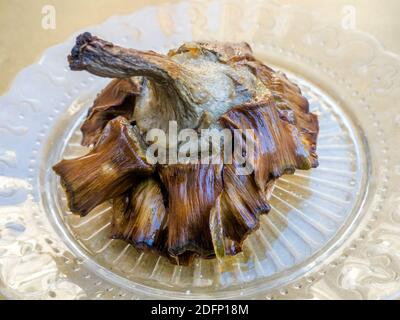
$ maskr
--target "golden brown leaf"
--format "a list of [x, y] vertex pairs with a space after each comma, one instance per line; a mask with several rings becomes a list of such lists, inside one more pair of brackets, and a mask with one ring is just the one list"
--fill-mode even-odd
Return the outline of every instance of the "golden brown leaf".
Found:
[[104, 130], [98, 142], [92, 151], [85, 156], [79, 158], [68, 160], [64, 160], [53, 167], [54, 171], [59, 175], [68, 197], [69, 208], [73, 212], [83, 216], [87, 214], [94, 208], [105, 201], [116, 197], [127, 191], [140, 176], [152, 174], [154, 168], [148, 164], [145, 159], [144, 147], [141, 144], [141, 138], [126, 119], [121, 116], [110, 121]]
[[113, 239], [120, 239], [133, 244], [136, 249], [148, 249], [152, 250], [156, 249], [157, 243], [160, 237], [166, 216], [166, 210], [164, 204], [164, 199], [159, 182], [152, 177], [141, 182], [125, 195], [113, 200], [113, 213], [111, 234]]
[[86, 119], [82, 125], [81, 129], [83, 136], [82, 141], [82, 145], [87, 146], [95, 144], [100, 136], [104, 128], [109, 121], [119, 116], [124, 116], [127, 120], [131, 120], [134, 109], [136, 97], [140, 92], [140, 86], [130, 79], [113, 79], [100, 93], [95, 100], [93, 105], [89, 110]]
[[160, 171], [161, 180], [162, 180], [168, 193], [168, 252], [173, 256], [179, 256], [187, 251], [194, 252], [203, 257], [214, 256], [214, 251], [210, 231], [209, 221], [210, 211], [213, 206], [216, 199], [222, 191], [221, 166], [212, 164], [208, 165], [190, 165], [178, 164], [164, 166]]
[[255, 142], [254, 165], [254, 169], [255, 181], [262, 191], [266, 190], [267, 183], [271, 180], [277, 179], [284, 174], [291, 174], [297, 169], [307, 170], [314, 166], [316, 156], [307, 142], [301, 138], [299, 131], [297, 127], [288, 122], [284, 121], [279, 117], [279, 113], [272, 98], [266, 101], [244, 104], [233, 108], [220, 118], [221, 125], [230, 129], [253, 130]]

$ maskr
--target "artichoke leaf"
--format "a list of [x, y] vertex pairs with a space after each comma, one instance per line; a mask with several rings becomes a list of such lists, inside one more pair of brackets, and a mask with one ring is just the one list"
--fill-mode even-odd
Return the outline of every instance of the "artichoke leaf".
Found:
[[141, 137], [135, 128], [123, 117], [117, 117], [108, 123], [95, 147], [85, 156], [73, 159], [63, 160], [52, 168], [60, 176], [62, 184], [66, 192], [68, 200], [69, 207], [72, 212], [84, 216], [101, 203], [118, 196], [127, 191], [134, 183], [136, 178], [149, 175], [154, 171], [154, 168], [146, 162], [144, 146], [142, 144]]
[[81, 127], [82, 135], [83, 133], [82, 145], [87, 146], [94, 145], [98, 140], [104, 128], [109, 121], [119, 116], [123, 117], [130, 121], [132, 119], [136, 97], [140, 92], [140, 87], [139, 83], [129, 79], [114, 79], [100, 92], [89, 111], [85, 120]]

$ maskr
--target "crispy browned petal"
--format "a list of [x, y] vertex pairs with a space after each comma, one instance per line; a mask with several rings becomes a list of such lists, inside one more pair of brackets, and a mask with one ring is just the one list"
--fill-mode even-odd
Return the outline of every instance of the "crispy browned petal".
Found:
[[156, 242], [154, 244], [154, 251], [162, 256], [166, 257], [171, 263], [181, 266], [190, 266], [195, 258], [199, 256], [196, 252], [187, 251], [182, 254], [178, 256], [171, 256], [168, 250], [168, 218], [164, 220], [164, 224], [161, 230]]
[[159, 182], [153, 178], [149, 178], [142, 181], [127, 194], [113, 200], [113, 213], [111, 235], [113, 239], [120, 239], [133, 244], [138, 249], [155, 249], [155, 245], [162, 231], [166, 217], [166, 211], [163, 196]]
[[[317, 115], [309, 112], [309, 105], [307, 100], [300, 94], [300, 90], [294, 85], [287, 80], [285, 75], [281, 74], [277, 74], [274, 81], [276, 90], [274, 94], [276, 105], [277, 106], [280, 118], [288, 122], [296, 127], [302, 140], [305, 145], [309, 146], [309, 153], [315, 155], [313, 159], [312, 167], [318, 167], [318, 159], [316, 155], [316, 148], [319, 129], [319, 124]], [[297, 88], [298, 92], [295, 92]]]
[[89, 110], [87, 117], [81, 127], [81, 130], [83, 134], [82, 145], [87, 146], [95, 144], [100, 136], [104, 128], [109, 121], [119, 116], [124, 116], [127, 120], [131, 120], [133, 113], [135, 102], [135, 98], [140, 92], [140, 85], [132, 80], [128, 78], [126, 79], [113, 79], [100, 93], [95, 100], [93, 105]]
[[276, 101], [283, 103], [290, 108], [296, 112], [305, 114], [309, 112], [309, 104], [307, 99], [303, 96], [302, 96], [300, 88], [295, 84], [289, 81], [285, 74], [278, 72], [273, 72], [271, 81], [269, 84], [269, 88], [272, 92], [274, 96]]
[[282, 102], [282, 106], [289, 108], [296, 112], [309, 113], [309, 104], [307, 99], [303, 96], [299, 87], [288, 79], [284, 73], [275, 71], [269, 67], [263, 64], [257, 60], [249, 61], [241, 62], [251, 68], [254, 74], [271, 90], [272, 94], [277, 102]]
[[220, 118], [221, 125], [229, 129], [254, 130], [254, 169], [255, 181], [261, 190], [265, 190], [267, 184], [270, 180], [278, 178], [284, 174], [288, 173], [292, 173], [297, 169], [307, 170], [316, 165], [316, 155], [314, 152], [314, 147], [309, 145], [307, 140], [303, 139], [297, 127], [281, 119], [277, 109], [272, 99], [264, 102], [245, 104], [234, 108], [230, 110]]
[[[305, 139], [310, 147], [310, 151], [315, 153], [317, 140], [319, 129], [318, 117], [315, 114], [309, 113], [309, 104], [307, 99], [303, 96], [299, 87], [288, 79], [284, 73], [277, 72], [256, 60], [254, 61], [245, 61], [244, 63], [252, 69], [254, 73], [271, 91], [273, 96], [281, 118], [282, 119], [296, 126], [302, 138]], [[315, 159], [313, 166], [317, 166], [317, 159]]]
[[133, 185], [134, 179], [138, 179], [143, 175], [147, 175], [153, 172], [153, 167], [146, 163], [144, 147], [141, 142], [139, 133], [130, 124], [124, 117], [119, 117], [110, 121], [105, 128], [98, 142], [91, 152], [87, 155], [79, 158], [68, 160], [64, 160], [53, 167], [54, 171], [61, 177], [61, 181], [67, 194], [69, 207], [72, 212], [79, 214], [83, 216], [87, 214], [98, 205], [105, 201], [116, 197], [127, 191]]
[[237, 175], [235, 164], [226, 164], [223, 172], [224, 190], [221, 195], [216, 201], [211, 213], [210, 225], [213, 238], [214, 248], [217, 256], [222, 257], [228, 255], [234, 255], [240, 252], [242, 244], [245, 239], [248, 235], [259, 227], [259, 218], [261, 214], [269, 213], [270, 207], [267, 201], [267, 194], [270, 192], [273, 185], [273, 181], [269, 182], [266, 188], [266, 192], [262, 192], [255, 183], [253, 175]]
[[216, 199], [222, 191], [221, 165], [204, 165], [178, 164], [176, 165], [169, 165], [161, 168], [160, 173], [161, 178], [168, 193], [168, 251], [171, 256], [179, 256], [188, 251], [193, 252], [202, 257], [206, 258], [214, 255], [214, 251], [210, 231], [209, 221], [210, 211], [213, 206]]
[[245, 58], [250, 59], [252, 58], [252, 50], [248, 43], [244, 42], [235, 43], [225, 42], [190, 42], [184, 44], [176, 50], [172, 50], [169, 52], [169, 56], [173, 56], [180, 53], [190, 52], [194, 55], [200, 54], [200, 51], [209, 51], [216, 54], [221, 62], [231, 62], [240, 60]]
[[226, 220], [226, 215], [230, 213], [221, 209], [221, 195], [216, 200], [215, 204], [211, 211], [210, 216], [210, 227], [213, 244], [215, 253], [217, 257], [222, 257], [227, 256], [234, 255], [242, 251], [240, 244], [236, 241], [229, 239], [227, 233], [226, 229], [224, 227], [223, 221]]

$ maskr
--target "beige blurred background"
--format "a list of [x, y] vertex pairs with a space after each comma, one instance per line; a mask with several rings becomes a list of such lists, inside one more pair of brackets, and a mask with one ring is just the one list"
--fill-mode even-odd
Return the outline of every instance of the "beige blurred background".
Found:
[[[130, 13], [144, 6], [166, 2], [161, 0], [31, 0], [0, 0], [0, 95], [6, 92], [16, 74], [23, 68], [36, 61], [47, 47], [64, 41], [72, 33], [87, 26], [102, 22], [112, 15]], [[283, 4], [294, 4], [302, 6], [306, 9], [318, 12], [329, 21], [339, 24], [343, 16], [343, 6], [354, 6], [356, 15], [356, 28], [369, 33], [379, 39], [386, 49], [400, 55], [400, 0], [274, 0]], [[46, 5], [51, 5], [55, 7], [57, 28], [53, 30], [43, 30], [42, 25], [42, 8]], [[178, 2], [173, 0], [167, 2]]]

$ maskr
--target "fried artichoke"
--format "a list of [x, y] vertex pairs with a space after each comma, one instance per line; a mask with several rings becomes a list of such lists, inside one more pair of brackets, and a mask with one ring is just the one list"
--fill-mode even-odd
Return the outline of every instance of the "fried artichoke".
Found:
[[[128, 242], [139, 250], [148, 250], [167, 257], [174, 263], [187, 266], [195, 257], [208, 258], [230, 256], [240, 253], [244, 239], [259, 226], [260, 215], [268, 213], [270, 209], [268, 202], [276, 179], [285, 174], [291, 174], [297, 169], [305, 170], [317, 167], [316, 142], [319, 130], [317, 116], [309, 112], [309, 105], [299, 88], [282, 73], [271, 69], [255, 58], [249, 45], [245, 43], [215, 43], [199, 42], [187, 43], [165, 55], [153, 52], [122, 48], [84, 32], [79, 36], [68, 60], [72, 70], [85, 70], [95, 75], [114, 79], [95, 99], [81, 128], [83, 135], [82, 145], [91, 147], [90, 153], [80, 158], [62, 161], [54, 166], [67, 195], [69, 206], [72, 212], [84, 216], [101, 203], [111, 200], [113, 208], [111, 237]], [[170, 121], [176, 122], [178, 130], [194, 129], [199, 135], [202, 129], [212, 128], [223, 130], [253, 130], [254, 155], [251, 163], [253, 173], [239, 176], [236, 169], [242, 165], [234, 159], [231, 163], [180, 163], [152, 164], [146, 157], [146, 149], [150, 143], [144, 138], [151, 129], [159, 129], [168, 133]]]

